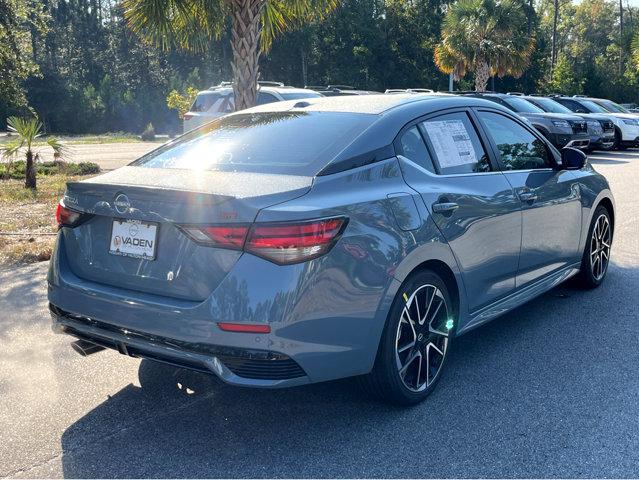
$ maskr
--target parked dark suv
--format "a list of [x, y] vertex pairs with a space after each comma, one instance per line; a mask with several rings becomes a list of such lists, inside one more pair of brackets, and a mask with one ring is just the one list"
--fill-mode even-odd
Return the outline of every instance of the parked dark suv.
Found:
[[573, 114], [548, 113], [520, 96], [513, 94], [487, 93], [475, 93], [466, 94], [487, 99], [504, 106], [517, 113], [527, 120], [551, 142], [556, 148], [571, 147], [585, 150], [589, 148], [590, 138], [587, 132], [587, 125], [585, 119]]
[[587, 130], [590, 137], [590, 143], [589, 150], [609, 150], [613, 148], [615, 140], [615, 129], [614, 124], [607, 116], [594, 113], [574, 113], [568, 108], [551, 98], [534, 95], [522, 97], [548, 113], [559, 113], [577, 115], [583, 118], [587, 124]]

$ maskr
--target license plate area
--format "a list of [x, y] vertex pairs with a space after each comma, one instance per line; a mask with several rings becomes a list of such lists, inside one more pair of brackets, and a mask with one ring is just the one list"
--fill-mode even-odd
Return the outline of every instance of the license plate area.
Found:
[[116, 255], [153, 260], [155, 259], [157, 247], [157, 236], [159, 224], [155, 223], [135, 220], [114, 219], [112, 223], [111, 235], [109, 253]]

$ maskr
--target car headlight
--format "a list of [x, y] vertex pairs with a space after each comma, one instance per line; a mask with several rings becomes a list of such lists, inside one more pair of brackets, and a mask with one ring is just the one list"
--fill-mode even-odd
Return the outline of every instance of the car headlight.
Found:
[[571, 128], [569, 123], [567, 121], [561, 120], [553, 120], [552, 122], [555, 127], [569, 129]]
[[637, 126], [639, 126], [639, 119], [624, 119], [623, 122], [628, 125]]

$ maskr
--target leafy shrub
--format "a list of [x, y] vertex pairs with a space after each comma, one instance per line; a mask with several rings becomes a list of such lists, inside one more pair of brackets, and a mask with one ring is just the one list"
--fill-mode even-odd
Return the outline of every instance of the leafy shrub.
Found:
[[141, 135], [141, 139], [145, 141], [151, 141], [155, 139], [155, 130], [152, 124], [153, 123], [149, 123]]

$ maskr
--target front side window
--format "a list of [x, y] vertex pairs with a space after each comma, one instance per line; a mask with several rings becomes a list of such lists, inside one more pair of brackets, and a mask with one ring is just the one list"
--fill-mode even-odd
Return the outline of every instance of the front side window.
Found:
[[467, 114], [462, 112], [457, 112], [436, 117], [425, 121], [421, 123], [427, 139], [436, 160], [440, 174], [460, 174], [486, 172], [490, 170], [490, 163], [479, 138]]
[[399, 142], [400, 142], [401, 155], [409, 159], [429, 171], [435, 173], [432, 161], [429, 154], [421, 134], [415, 125], [404, 132], [401, 137]]
[[501, 162], [505, 170], [526, 170], [552, 167], [548, 150], [543, 142], [521, 125], [503, 115], [490, 112], [481, 111], [478, 114], [488, 133], [497, 147], [501, 158]]

